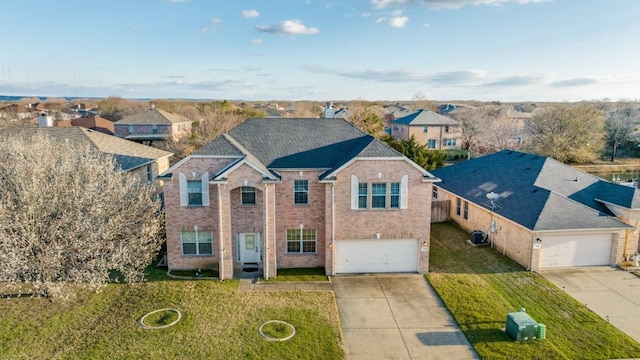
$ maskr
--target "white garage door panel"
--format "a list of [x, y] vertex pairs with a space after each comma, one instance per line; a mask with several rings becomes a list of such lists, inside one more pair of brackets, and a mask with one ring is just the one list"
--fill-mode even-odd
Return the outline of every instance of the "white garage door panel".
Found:
[[555, 236], [548, 236], [543, 238], [542, 243], [542, 249], [540, 263], [541, 268], [565, 267], [580, 266], [609, 265], [612, 245], [612, 234], [591, 234], [593, 235]]
[[366, 273], [389, 272], [416, 272], [418, 269], [418, 242], [414, 239], [378, 239], [374, 240], [340, 240], [336, 241], [336, 273]]

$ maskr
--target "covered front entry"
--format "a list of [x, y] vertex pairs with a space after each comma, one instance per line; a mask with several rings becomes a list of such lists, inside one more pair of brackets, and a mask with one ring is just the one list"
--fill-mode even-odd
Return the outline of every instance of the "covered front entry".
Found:
[[336, 262], [335, 260], [336, 273], [374, 273], [397, 272], [418, 272], [418, 241], [415, 239], [368, 239], [364, 240], [336, 240]]
[[240, 233], [238, 237], [238, 260], [242, 265], [247, 264], [256, 264], [256, 266], [261, 259], [260, 233]]
[[605, 233], [603, 234], [569, 235], [555, 236], [545, 236], [541, 238], [540, 269], [549, 268], [604, 265], [611, 265], [612, 239], [612, 233]]

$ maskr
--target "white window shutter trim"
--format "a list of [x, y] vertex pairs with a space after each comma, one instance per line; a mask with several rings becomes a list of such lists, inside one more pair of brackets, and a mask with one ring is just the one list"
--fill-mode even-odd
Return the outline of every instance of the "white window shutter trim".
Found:
[[209, 173], [205, 172], [202, 176], [202, 205], [205, 206], [210, 206], [209, 191]]
[[400, 188], [400, 207], [401, 209], [405, 209], [407, 208], [408, 198], [408, 175], [403, 175], [401, 179]]
[[188, 187], [187, 182], [186, 175], [182, 173], [179, 173], [179, 183], [180, 201], [180, 205], [183, 206], [188, 206]]
[[358, 180], [357, 176], [353, 175], [351, 175], [351, 209], [353, 210], [358, 209], [358, 192], [359, 188], [358, 187]]

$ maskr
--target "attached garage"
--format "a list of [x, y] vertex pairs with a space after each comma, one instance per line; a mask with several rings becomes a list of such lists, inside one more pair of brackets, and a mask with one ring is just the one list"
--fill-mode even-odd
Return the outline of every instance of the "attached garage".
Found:
[[611, 265], [611, 258], [613, 243], [613, 235], [609, 233], [601, 234], [575, 235], [549, 236], [545, 236], [541, 238], [540, 269], [548, 268], [603, 265]]
[[418, 240], [414, 239], [368, 239], [364, 240], [336, 240], [336, 260], [335, 265], [336, 273], [374, 273], [397, 272], [417, 272], [419, 253]]

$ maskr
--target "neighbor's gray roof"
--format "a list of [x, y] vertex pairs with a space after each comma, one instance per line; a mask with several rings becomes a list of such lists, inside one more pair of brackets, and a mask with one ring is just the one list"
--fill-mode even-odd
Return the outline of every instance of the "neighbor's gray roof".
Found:
[[409, 125], [416, 125], [420, 126], [427, 125], [457, 125], [461, 124], [458, 121], [448, 117], [426, 109], [422, 109], [401, 117], [396, 116], [396, 118], [393, 123]]
[[172, 153], [99, 132], [81, 127], [47, 127], [39, 128], [31, 127], [29, 128], [19, 127], [9, 128], [2, 131], [3, 136], [22, 136], [28, 138], [40, 133], [45, 133], [54, 140], [68, 140], [80, 146], [87, 145], [104, 153], [112, 155], [117, 163], [123, 171], [129, 171], [156, 160], [173, 155]]
[[490, 202], [486, 197], [487, 192], [495, 192], [501, 196], [496, 202], [495, 212], [531, 230], [537, 231], [583, 229], [615, 229], [631, 227], [614, 217], [612, 212], [597, 199], [628, 208], [640, 208], [640, 192], [636, 189], [611, 183], [575, 169], [550, 158], [515, 151], [505, 150], [500, 152], [432, 171], [433, 174], [443, 180], [437, 186], [479, 205], [491, 208]]
[[146, 125], [144, 124], [153, 125], [153, 124], [160, 125], [166, 125], [190, 122], [192, 121], [182, 116], [168, 111], [152, 108], [140, 113], [125, 117], [120, 120], [115, 122], [115, 124], [122, 125]]
[[254, 118], [246, 121], [210, 142], [197, 151], [192, 155], [231, 156], [251, 156], [270, 170], [289, 169], [318, 169], [327, 170], [327, 174], [345, 164], [355, 157], [373, 158], [386, 157], [406, 159], [403, 155], [371, 136], [363, 132], [347, 121], [339, 118], [277, 118], [262, 119]]

